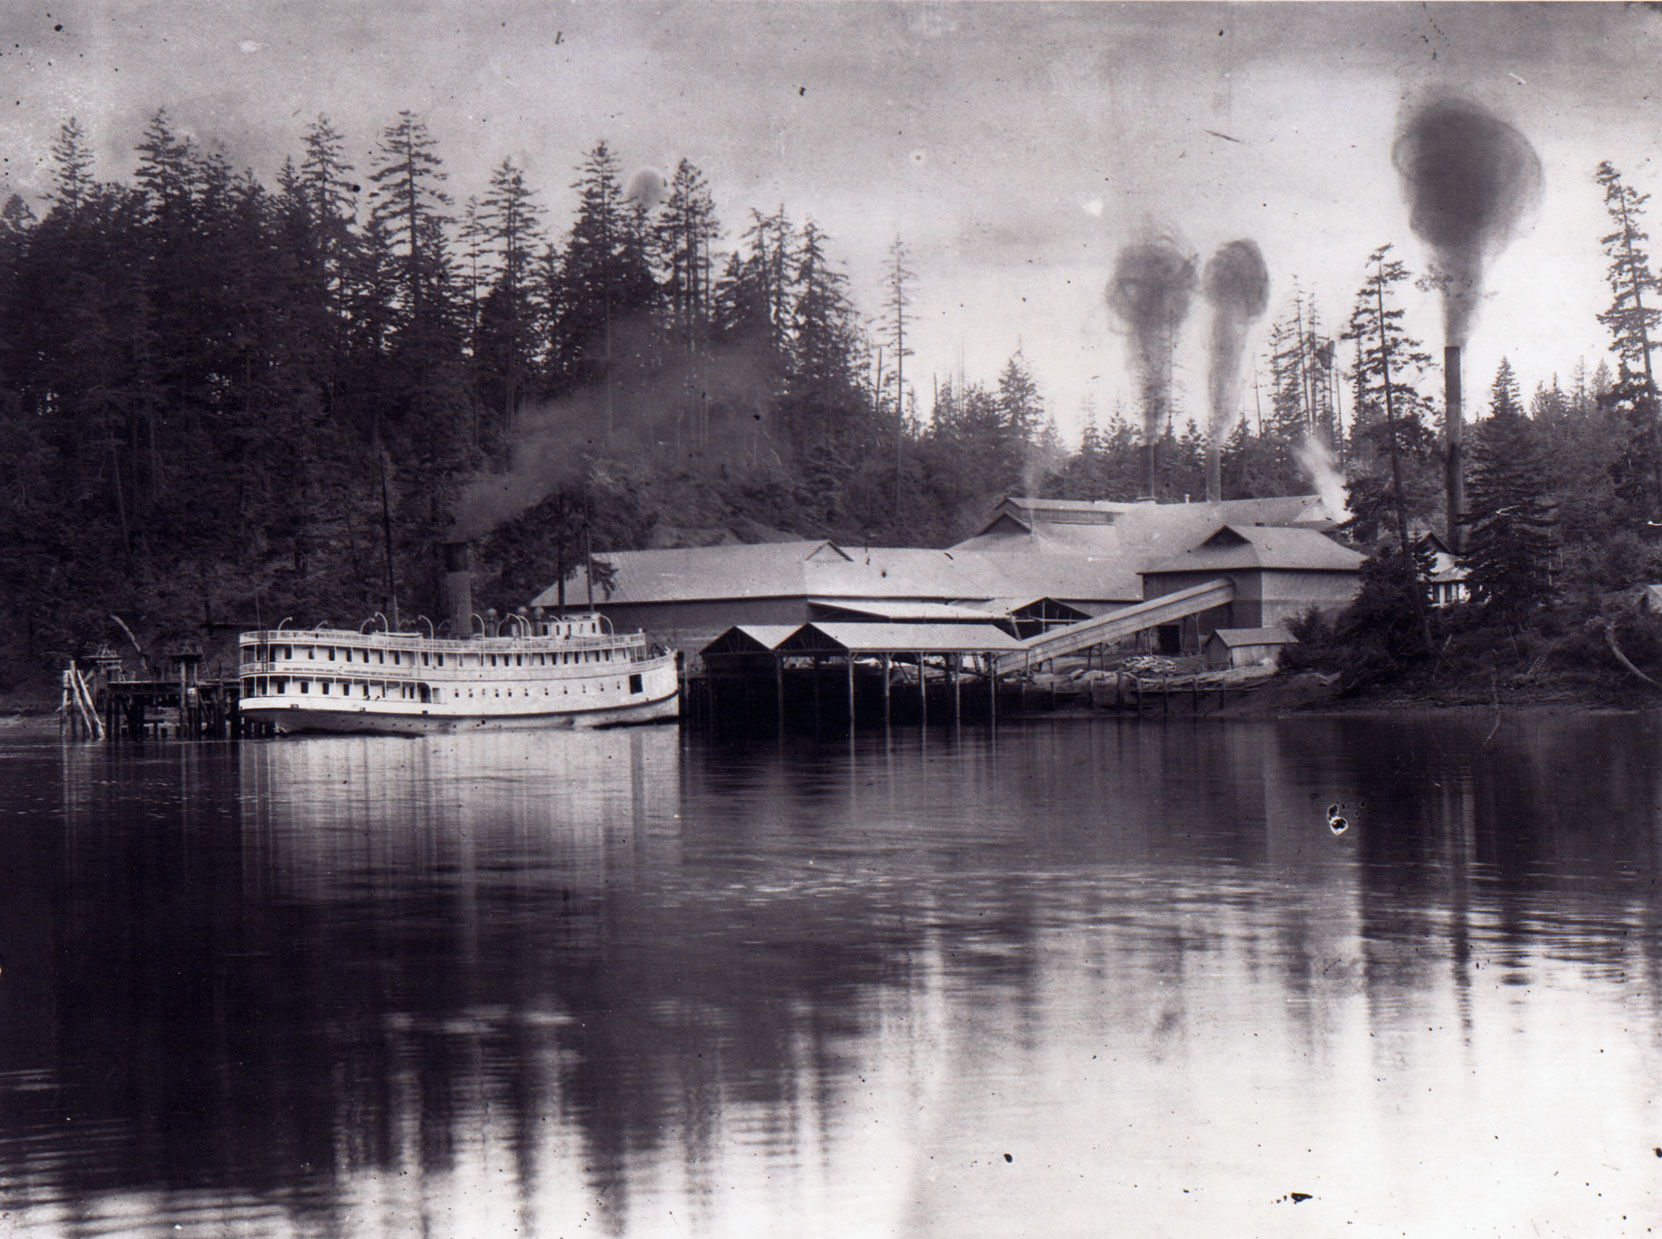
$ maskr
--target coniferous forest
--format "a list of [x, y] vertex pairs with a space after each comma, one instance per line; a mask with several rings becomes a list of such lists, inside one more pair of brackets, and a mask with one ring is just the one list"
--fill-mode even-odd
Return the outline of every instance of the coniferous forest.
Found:
[[[876, 545], [939, 545], [968, 534], [1003, 493], [1132, 500], [1146, 488], [1139, 411], [1087, 412], [1081, 443], [1064, 446], [1019, 344], [991, 379], [936, 385], [921, 408], [909, 341], [916, 282], [902, 238], [889, 251], [884, 304], [856, 307], [836, 247], [804, 206], [770, 205], [720, 220], [700, 168], [628, 177], [604, 141], [574, 158], [575, 215], [556, 220], [510, 159], [483, 186], [455, 186], [421, 117], [402, 112], [383, 128], [368, 160], [349, 160], [341, 133], [318, 117], [270, 185], [185, 139], [158, 110], [140, 136], [130, 179], [104, 179], [75, 120], [56, 137], [51, 195], [35, 203], [13, 195], [0, 212], [0, 692], [23, 690], [127, 627], [153, 645], [190, 640], [209, 628], [438, 614], [438, 545], [457, 536], [472, 541], [478, 606], [514, 607], [574, 571], [586, 552], [782, 534]], [[1609, 608], [1609, 591], [1661, 577], [1662, 445], [1649, 353], [1660, 297], [1643, 248], [1644, 198], [1606, 163], [1594, 184], [1612, 215], [1609, 326], [1620, 371], [1600, 362], [1524, 396], [1504, 364], [1480, 413], [1468, 464], [1473, 606], [1464, 624], [1570, 628]], [[1297, 285], [1272, 314], [1267, 362], [1222, 453], [1225, 496], [1309, 493], [1322, 473], [1343, 470], [1353, 538], [1375, 557], [1354, 614], [1305, 633], [1310, 650], [1390, 673], [1447, 645], [1449, 617], [1431, 617], [1413, 572], [1418, 534], [1445, 527], [1440, 384], [1397, 302], [1410, 273], [1388, 244], [1369, 253], [1350, 319], [1330, 328]], [[1157, 458], [1159, 499], [1204, 493], [1205, 437], [1181, 408], [1167, 420]]]

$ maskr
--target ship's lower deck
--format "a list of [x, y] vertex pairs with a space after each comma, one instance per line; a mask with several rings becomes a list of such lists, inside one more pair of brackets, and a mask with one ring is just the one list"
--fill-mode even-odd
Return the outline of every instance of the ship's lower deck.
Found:
[[266, 700], [243, 701], [241, 708], [246, 719], [268, 725], [281, 734], [313, 731], [378, 734], [445, 734], [469, 731], [609, 727], [669, 720], [679, 717], [679, 693], [656, 700], [578, 710], [481, 714], [426, 707], [415, 710], [402, 710], [361, 705], [332, 708]]

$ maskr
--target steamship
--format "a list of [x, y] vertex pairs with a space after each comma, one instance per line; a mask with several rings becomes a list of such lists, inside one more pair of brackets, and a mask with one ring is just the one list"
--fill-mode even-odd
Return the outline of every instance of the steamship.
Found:
[[613, 726], [673, 718], [679, 714], [679, 683], [674, 654], [649, 647], [643, 633], [615, 634], [604, 616], [593, 612], [562, 616], [509, 615], [500, 626], [473, 615], [464, 559], [446, 565], [453, 631], [471, 634], [460, 639], [385, 630], [357, 631], [324, 627], [252, 631], [240, 635], [240, 709], [244, 719], [282, 733], [309, 731], [403, 734], [498, 729]]

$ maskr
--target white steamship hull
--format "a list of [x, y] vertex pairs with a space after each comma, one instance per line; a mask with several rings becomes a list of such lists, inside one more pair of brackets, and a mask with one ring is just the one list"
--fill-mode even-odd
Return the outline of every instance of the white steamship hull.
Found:
[[402, 734], [541, 728], [590, 728], [654, 722], [679, 716], [679, 685], [674, 655], [649, 650], [642, 633], [618, 635], [603, 631], [599, 615], [520, 623], [515, 635], [451, 640], [406, 633], [280, 628], [241, 636], [241, 712], [244, 719], [284, 734], [309, 731]]
[[585, 710], [505, 715], [449, 715], [427, 712], [371, 711], [367, 706], [349, 710], [321, 710], [290, 705], [286, 710], [254, 703], [243, 706], [246, 717], [269, 723], [278, 734], [322, 732], [380, 734], [448, 734], [473, 731], [610, 727], [649, 723], [679, 718], [679, 697], [674, 692], [667, 698], [645, 704]]

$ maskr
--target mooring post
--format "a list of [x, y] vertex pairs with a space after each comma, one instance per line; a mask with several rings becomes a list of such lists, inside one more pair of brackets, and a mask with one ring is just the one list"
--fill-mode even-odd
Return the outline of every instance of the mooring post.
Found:
[[885, 728], [889, 728], [891, 721], [891, 688], [892, 654], [885, 651], [882, 656], [883, 688], [883, 707]]
[[996, 730], [997, 714], [997, 676], [996, 663], [991, 655], [986, 655], [986, 664], [989, 687], [990, 717], [991, 726]]
[[848, 731], [850, 738], [855, 735], [855, 693], [854, 658], [852, 650], [845, 655], [846, 672], [847, 676]]
[[776, 717], [776, 734], [783, 737], [784, 731], [783, 663], [783, 654], [774, 653], [774, 669]]
[[923, 653], [916, 650], [915, 655], [917, 661], [920, 695], [920, 726], [927, 726], [927, 708], [926, 677]]
[[961, 723], [961, 652], [953, 652], [952, 657], [951, 671], [954, 707], [953, 719], [955, 727]]

